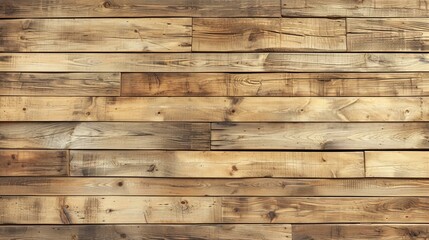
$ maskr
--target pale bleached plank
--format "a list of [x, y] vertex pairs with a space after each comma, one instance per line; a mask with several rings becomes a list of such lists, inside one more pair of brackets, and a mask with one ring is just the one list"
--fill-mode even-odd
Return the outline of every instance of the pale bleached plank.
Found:
[[0, 71], [37, 72], [130, 72], [425, 72], [429, 71], [429, 54], [403, 53], [296, 53], [31, 53], [0, 53]]
[[192, 18], [112, 18], [110, 19], [24, 19], [4, 20], [0, 21], [0, 29], [2, 29], [2, 35], [0, 35], [0, 51], [5, 52], [191, 52]]
[[258, 224], [246, 225], [242, 224], [208, 225], [147, 225], [144, 224], [140, 225], [70, 225], [66, 226], [50, 225], [42, 225], [36, 226], [32, 225], [16, 226], [0, 226], [0, 240], [20, 239], [21, 240], [34, 240], [38, 239], [51, 240], [65, 239], [96, 240], [138, 239], [142, 240], [165, 239], [174, 239], [189, 240], [193, 239], [206, 240], [210, 240], [214, 239], [219, 240], [242, 240], [291, 239], [291, 226], [287, 224]]
[[429, 149], [429, 124], [425, 123], [212, 123], [211, 145], [213, 150], [232, 149], [257, 149], [261, 150], [266, 149], [306, 149], [310, 150], [329, 149]]
[[67, 151], [59, 150], [46, 151], [32, 150], [0, 150], [0, 176], [67, 176], [68, 172], [69, 160]]
[[347, 43], [349, 51], [366, 52], [380, 52], [384, 51], [397, 52], [429, 52], [429, 19], [425, 18], [389, 18], [385, 19], [369, 18], [357, 19], [359, 18], [352, 18], [347, 20]]
[[232, 178], [265, 177], [340, 178], [364, 177], [364, 164], [362, 152], [244, 152], [230, 151], [226, 152], [206, 151], [91, 151], [73, 150], [69, 153], [71, 158], [70, 167], [70, 175], [75, 176], [116, 176], [161, 177], [208, 178]]
[[389, 96], [429, 96], [429, 75], [425, 73], [254, 73], [250, 74], [208, 73], [122, 73], [122, 87], [121, 92], [122, 96], [286, 96], [290, 97], [295, 96]]
[[366, 177], [379, 177], [402, 178], [429, 178], [429, 152], [425, 151], [411, 152], [413, 151], [382, 151], [378, 152], [372, 151], [365, 152], [366, 166]]
[[120, 96], [120, 73], [4, 73], [4, 72], [0, 74], [0, 95], [12, 95], [55, 96]]
[[74, 122], [32, 122], [28, 123], [22, 122], [0, 123], [0, 148], [29, 148], [52, 149], [158, 149], [209, 150], [210, 127], [209, 124], [197, 123], [145, 123], [131, 122], [127, 123], [121, 122], [110, 123], [106, 122], [88, 122], [84, 123]]

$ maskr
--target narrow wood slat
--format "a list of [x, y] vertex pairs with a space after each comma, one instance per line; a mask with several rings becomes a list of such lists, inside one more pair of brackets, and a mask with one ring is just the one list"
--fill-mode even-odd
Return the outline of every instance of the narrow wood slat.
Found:
[[5, 52], [191, 52], [192, 18], [114, 18], [112, 19], [30, 19], [4, 20], [0, 21], [0, 29], [2, 29], [2, 35], [0, 35], [0, 51]]
[[265, 19], [259, 18], [197, 18], [193, 20], [193, 34], [192, 51], [199, 51], [225, 52], [238, 51], [307, 51], [346, 51], [346, 25], [344, 19], [301, 18], [269, 18]]
[[329, 149], [429, 149], [429, 123], [233, 123], [212, 123], [211, 145], [213, 150], [230, 149], [306, 149], [310, 150]]
[[366, 166], [366, 173], [367, 177], [380, 177], [403, 178], [429, 178], [429, 152], [425, 151], [420, 152], [402, 151], [387, 151], [375, 152], [369, 151], [365, 152]]
[[8, 240], [12, 239], [29, 240], [41, 239], [48, 240], [68, 239], [91, 240], [106, 240], [129, 239], [151, 240], [156, 239], [189, 239], [210, 240], [214, 239], [219, 240], [255, 240], [278, 239], [291, 239], [291, 226], [287, 224], [258, 224], [246, 225], [242, 224], [190, 225], [149, 225], [144, 224], [140, 225], [70, 225], [66, 226], [50, 225], [33, 226], [35, 225], [17, 226], [0, 226], [0, 240]]
[[37, 72], [130, 72], [425, 72], [429, 71], [429, 54], [403, 53], [310, 53], [182, 53], [30, 53], [0, 53], [0, 71]]
[[358, 96], [362, 97], [367, 96], [429, 96], [429, 74], [423, 73], [255, 73], [251, 74], [207, 73], [122, 73], [122, 96], [289, 96]]
[[0, 18], [44, 18], [48, 17], [52, 18], [65, 17], [164, 17], [168, 16], [193, 17], [280, 17], [280, 0], [236, 0], [232, 1], [218, 0], [165, 0], [161, 1], [157, 0], [110, 0], [98, 1], [76, 0], [52, 0], [48, 2], [41, 0], [21, 0], [17, 2], [13, 0], [3, 0], [0, 4]]
[[120, 73], [0, 73], [0, 95], [17, 95], [50, 96], [120, 96]]
[[319, 121], [340, 122], [359, 121], [363, 122], [372, 121], [429, 121], [429, 97], [390, 97], [382, 98], [360, 97], [313, 97], [309, 98], [297, 97], [284, 98], [278, 97], [236, 97], [232, 98], [218, 97], [146, 97], [139, 98], [131, 97], [31, 97], [8, 97], [0, 97], [0, 107], [3, 111], [0, 121], [196, 121], [205, 122], [226, 121], [253, 122], [257, 121], [270, 122], [305, 122]]
[[429, 197], [429, 180], [379, 179], [285, 179], [263, 178], [229, 179], [215, 179], [147, 178], [105, 178], [69, 177], [65, 178], [53, 177], [1, 177], [0, 182], [0, 195], [6, 196], [21, 195], [65, 195], [70, 196], [74, 195], [81, 196], [85, 195], [134, 196], [256, 196], [265, 197], [269, 196], [294, 197], [361, 196], [361, 197], [376, 196], [384, 197], [389, 196], [404, 196]]
[[72, 122], [46, 122], [44, 123], [36, 122], [26, 123], [23, 122], [19, 123], [0, 123], [0, 148], [30, 148], [53, 149], [158, 149], [209, 150], [210, 127], [209, 124], [197, 123], [171, 123], [167, 124], [159, 123], [131, 123], [118, 122], [114, 123], [100, 122], [90, 122], [86, 123]]
[[68, 176], [68, 170], [69, 160], [67, 151], [57, 150], [49, 151], [27, 150], [0, 150], [0, 176]]
[[397, 239], [407, 240], [424, 239], [429, 237], [429, 224], [350, 224], [302, 224], [292, 225], [293, 240], [307, 240], [311, 239], [324, 240], [377, 240], [381, 239], [386, 240], [399, 240]]
[[288, 17], [309, 17], [307, 16], [316, 17], [405, 17], [409, 18], [420, 17], [429, 17], [429, 12], [428, 7], [425, 1], [417, 0], [366, 0], [362, 1], [348, 0], [326, 0], [322, 1], [316, 0], [308, 0], [304, 1], [298, 0], [282, 0], [282, 15]]
[[429, 198], [417, 197], [359, 197], [337, 198], [327, 197], [323, 198], [283, 197], [150, 197], [110, 196], [87, 197], [83, 196], [53, 197], [17, 196], [2, 196], [0, 200], [0, 224], [115, 224], [128, 223], [132, 224], [145, 223], [347, 223], [357, 222], [366, 223], [392, 223], [396, 222], [413, 223], [420, 223], [429, 221]]
[[429, 52], [429, 19], [425, 18], [398, 18], [386, 19], [366, 18], [364, 19], [352, 18], [347, 20], [347, 43], [349, 51], [359, 51], [378, 52], [382, 51], [409, 52]]
[[336, 178], [364, 177], [364, 162], [362, 152], [243, 152], [231, 151], [225, 152], [205, 151], [86, 151], [72, 150], [70, 154], [70, 175], [75, 176], [128, 176], [151, 177], [182, 177], [205, 178], [226, 178], [271, 177]]

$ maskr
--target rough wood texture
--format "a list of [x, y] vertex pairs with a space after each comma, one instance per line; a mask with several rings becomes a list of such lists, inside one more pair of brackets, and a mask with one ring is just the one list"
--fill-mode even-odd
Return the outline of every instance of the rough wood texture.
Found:
[[232, 151], [228, 152], [200, 151], [85, 151], [73, 150], [70, 154], [70, 175], [75, 176], [128, 176], [151, 177], [222, 178], [272, 177], [332, 178], [364, 177], [364, 161], [362, 152], [240, 152]]
[[423, 73], [257, 73], [251, 74], [205, 73], [122, 73], [122, 87], [121, 92], [122, 96], [283, 96], [287, 97], [292, 96], [375, 96], [429, 96], [429, 74]]
[[213, 150], [230, 149], [306, 149], [311, 150], [330, 149], [429, 149], [429, 124], [425, 123], [319, 123], [212, 123], [211, 145]]
[[68, 175], [68, 170], [69, 160], [67, 151], [49, 151], [27, 150], [0, 150], [0, 176], [64, 176]]
[[48, 122], [42, 123], [33, 122], [29, 123], [0, 123], [0, 148], [30, 148], [53, 149], [160, 149], [209, 150], [210, 128], [208, 124], [198, 123], [171, 123], [167, 124], [159, 123], [128, 123], [118, 122], [114, 123], [100, 122], [77, 123], [67, 122]]
[[0, 29], [2, 29], [2, 35], [0, 35], [0, 52], [95, 52], [189, 52], [191, 49], [191, 39], [192, 19], [188, 18], [115, 18], [113, 19], [38, 19], [4, 20], [0, 21]]
[[394, 151], [388, 152], [386, 151], [376, 152], [366, 151], [365, 153], [366, 165], [366, 177], [381, 177], [404, 178], [429, 178], [429, 152], [425, 151], [420, 152], [400, 151]]

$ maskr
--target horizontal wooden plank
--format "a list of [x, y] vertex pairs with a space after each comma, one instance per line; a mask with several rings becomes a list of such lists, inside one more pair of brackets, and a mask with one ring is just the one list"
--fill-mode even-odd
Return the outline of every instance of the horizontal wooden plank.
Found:
[[35, 72], [163, 72], [425, 72], [429, 71], [429, 54], [403, 53], [275, 53], [30, 53], [0, 53], [0, 71]]
[[122, 96], [289, 96], [358, 96], [362, 97], [367, 96], [429, 96], [429, 74], [423, 73], [255, 73], [251, 74], [207, 73], [122, 73], [122, 87], [121, 92]]
[[13, 123], [0, 123], [0, 148], [30, 148], [53, 149], [159, 149], [208, 150], [210, 143], [210, 128], [209, 124], [197, 123], [143, 123], [131, 122], [127, 123], [121, 122], [112, 123], [102, 122], [89, 122], [85, 123], [73, 122], [33, 122], [29, 123], [21, 122]]
[[265, 197], [269, 196], [292, 197], [325, 197], [360, 196], [364, 197], [373, 196], [385, 197], [390, 196], [404, 196], [429, 197], [429, 180], [397, 179], [288, 179], [262, 178], [228, 179], [217, 179], [149, 178], [117, 178], [59, 177], [1, 177], [0, 182], [0, 195], [4, 196], [25, 195], [51, 195], [82, 196], [86, 195], [133, 196], [256, 196]]
[[360, 19], [358, 18], [352, 18], [347, 20], [347, 43], [349, 51], [359, 51], [378, 52], [382, 51], [399, 52], [429, 52], [429, 19], [425, 18], [391, 18], [387, 19], [367, 18]]
[[406, 151], [384, 151], [376, 152], [369, 151], [365, 152], [366, 166], [366, 173], [367, 177], [374, 177], [409, 178], [429, 178], [429, 152], [425, 151], [418, 152]]
[[429, 221], [429, 198], [417, 197], [375, 197], [335, 198], [329, 197], [323, 198], [281, 197], [152, 197], [108, 196], [89, 197], [81, 196], [55, 197], [15, 196], [1, 196], [0, 201], [0, 224], [115, 224], [128, 223], [132, 224], [145, 223], [347, 223], [357, 222], [366, 223], [391, 223], [395, 222], [412, 223], [422, 223]]
[[362, 152], [243, 152], [229, 151], [225, 152], [219, 151], [86, 151], [72, 150], [70, 154], [70, 175], [75, 176], [118, 176], [153, 177], [182, 177], [205, 178], [236, 178], [259, 177], [292, 177], [315, 178], [341, 178], [364, 177], [364, 162]]
[[24, 19], [4, 20], [0, 21], [0, 29], [2, 29], [2, 35], [0, 35], [0, 51], [5, 52], [191, 52], [192, 18], [114, 18], [112, 19]]
[[120, 73], [4, 73], [4, 72], [0, 74], [0, 95], [21, 95], [44, 96], [120, 96]]
[[67, 176], [69, 163], [67, 151], [59, 150], [46, 151], [32, 150], [0, 150], [0, 176]]
[[217, 150], [226, 149], [306, 149], [310, 150], [329, 149], [429, 149], [429, 123], [212, 123], [211, 144], [213, 149]]
[[377, 240], [381, 239], [386, 240], [396, 240], [401, 239], [405, 240], [424, 239], [428, 237], [429, 228], [429, 224], [385, 224], [383, 225], [377, 224], [313, 224], [298, 224], [292, 226], [293, 240], [307, 240], [311, 239], [324, 240], [330, 240], [334, 239], [339, 240]]
[[304, 1], [298, 0], [282, 0], [282, 15], [288, 17], [302, 17], [306, 16], [319, 17], [405, 17], [409, 18], [418, 17], [429, 17], [429, 11], [426, 4], [420, 0], [367, 0], [363, 1], [345, 0], [325, 0], [322, 2], [318, 0], [308, 0]]
[[223, 240], [255, 240], [278, 239], [291, 239], [291, 226], [287, 224], [259, 224], [245, 225], [241, 224], [191, 225], [149, 225], [70, 225], [66, 226], [50, 225], [30, 226], [32, 225], [20, 226], [0, 226], [0, 240], [8, 240], [12, 239], [29, 240], [39, 239], [50, 240], [66, 239], [101, 240], [134, 239], [148, 240], [159, 239], [176, 239]]
[[363, 122], [374, 121], [429, 121], [429, 97], [390, 97], [382, 98], [360, 97], [311, 97], [307, 98], [299, 97], [284, 98], [280, 97], [237, 97], [231, 98], [219, 97], [106, 97], [0, 97], [0, 106], [3, 112], [0, 116], [0, 121], [189, 121], [212, 122], [218, 121], [245, 122], [261, 121], [266, 122], [308, 122], [319, 121], [340, 122], [359, 121]]
[[76, 0], [55, 0], [48, 2], [41, 0], [20, 0], [19, 3], [13, 0], [3, 0], [0, 4], [0, 18], [44, 18], [48, 17], [52, 18], [65, 17], [164, 17], [169, 16], [192, 17], [280, 17], [280, 0], [236, 0], [232, 1], [218, 0], [165, 0], [161, 1], [155, 0], [113, 0], [98, 1]]
[[235, 51], [243, 52], [266, 51], [346, 51], [346, 25], [344, 19], [301, 18], [240, 18], [197, 18], [193, 20], [193, 32], [192, 51], [228, 52]]

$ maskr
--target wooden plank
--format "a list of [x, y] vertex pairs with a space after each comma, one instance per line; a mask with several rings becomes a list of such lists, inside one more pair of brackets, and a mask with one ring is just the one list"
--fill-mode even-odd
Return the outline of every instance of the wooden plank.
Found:
[[233, 123], [212, 123], [211, 144], [213, 150], [232, 149], [238, 150], [241, 149], [306, 149], [310, 150], [329, 149], [429, 149], [429, 124], [425, 123]]
[[225, 152], [217, 151], [86, 151], [72, 150], [70, 154], [70, 175], [75, 176], [123, 176], [146, 177], [227, 178], [270, 177], [339, 178], [364, 177], [364, 162], [362, 152], [243, 152], [231, 151]]
[[404, 178], [429, 178], [429, 153], [426, 151], [419, 152], [403, 151], [395, 151], [373, 152], [369, 151], [365, 152], [366, 160], [366, 173], [367, 177], [381, 177]]
[[296, 96], [302, 97], [317, 96], [429, 96], [429, 74], [423, 73], [255, 73], [251, 74], [205, 73], [122, 73], [122, 87], [121, 92], [122, 96], [285, 96], [289, 97]]
[[0, 97], [0, 107], [3, 111], [0, 121], [184, 121], [217, 122], [226, 121], [253, 122], [257, 121], [270, 122], [308, 122], [319, 121], [340, 122], [359, 121], [363, 122], [372, 121], [429, 121], [429, 97], [388, 97], [382, 98], [360, 97], [311, 97], [307, 98], [299, 97], [284, 98], [280, 97], [236, 97], [232, 98], [218, 97], [106, 97], [18, 97]]
[[367, 52], [378, 52], [382, 51], [401, 52], [429, 52], [429, 19], [425, 18], [393, 18], [387, 19], [367, 18], [361, 19], [355, 18], [347, 19], [347, 43], [349, 51]]
[[280, 17], [280, 0], [236, 0], [232, 1], [218, 0], [165, 0], [161, 1], [155, 0], [113, 0], [98, 1], [76, 0], [55, 0], [48, 2], [41, 0], [20, 0], [19, 3], [13, 0], [3, 0], [0, 4], [0, 18], [37, 18], [80, 17], [167, 17], [165, 16], [176, 17]]
[[281, 53], [30, 53], [0, 53], [0, 71], [33, 72], [140, 72], [425, 72], [429, 71], [429, 54], [397, 53]]
[[0, 176], [68, 176], [68, 167], [69, 163], [67, 151], [57, 150], [49, 151], [27, 150], [0, 150]]
[[65, 178], [55, 177], [1, 177], [0, 182], [0, 195], [4, 196], [25, 195], [54, 195], [81, 196], [88, 195], [93, 196], [97, 195], [122, 196], [237, 196], [258, 196], [265, 197], [269, 196], [290, 197], [326, 197], [359, 196], [363, 197], [374, 196], [384, 197], [389, 196], [404, 196], [429, 197], [429, 180], [397, 179], [288, 179], [262, 178], [228, 179], [150, 178], [107, 178], [69, 177]]
[[405, 240], [424, 239], [429, 237], [429, 224], [386, 224], [382, 225], [378, 224], [314, 224], [298, 224], [292, 226], [293, 240], [307, 240], [311, 239], [324, 240], [330, 240], [334, 239], [339, 240], [377, 240], [381, 239], [386, 240], [396, 240], [401, 239]]
[[426, 3], [419, 0], [367, 0], [363, 1], [347, 0], [325, 0], [322, 2], [318, 0], [308, 0], [304, 1], [298, 0], [282, 0], [282, 15], [288, 17], [369, 17], [405, 17], [409, 18], [420, 17], [429, 17], [429, 11]]
[[120, 96], [120, 73], [4, 73], [4, 72], [0, 74], [0, 95], [19, 95], [42, 96]]
[[193, 20], [193, 37], [192, 50], [197, 51], [226, 52], [237, 51], [241, 52], [274, 51], [346, 51], [346, 27], [345, 20], [341, 19], [303, 18], [298, 19], [294, 18], [284, 18], [280, 19], [268, 18], [197, 18]]
[[5, 52], [191, 52], [192, 18], [114, 18], [112, 19], [24, 19], [4, 20], [0, 21], [0, 29], [2, 29], [2, 35], [0, 35], [0, 51]]
[[69, 225], [68, 226], [48, 225], [33, 226], [29, 225], [19, 226], [0, 226], [0, 240], [8, 240], [12, 239], [29, 240], [39, 239], [50, 240], [66, 239], [105, 240], [130, 239], [152, 240], [155, 239], [189, 239], [210, 240], [214, 239], [219, 240], [228, 240], [232, 239], [239, 240], [255, 240], [278, 239], [291, 239], [291, 226], [287, 224], [257, 224], [247, 225], [237, 224], [195, 225], [149, 225]]
[[209, 150], [210, 127], [209, 124], [197, 123], [144, 123], [132, 122], [128, 123], [120, 122], [111, 123], [105, 122], [88, 122], [84, 123], [74, 122], [33, 122], [29, 123], [21, 122], [13, 123], [0, 123], [0, 148], [30, 148], [53, 149], [158, 149]]

